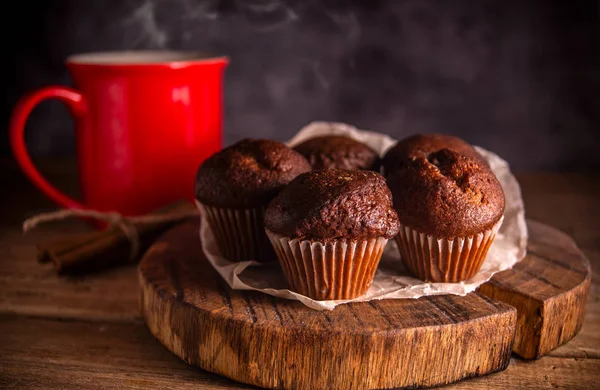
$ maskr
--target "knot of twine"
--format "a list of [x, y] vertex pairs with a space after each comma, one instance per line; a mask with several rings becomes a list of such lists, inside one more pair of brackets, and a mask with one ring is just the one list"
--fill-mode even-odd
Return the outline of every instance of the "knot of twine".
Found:
[[139, 232], [135, 225], [138, 224], [163, 223], [174, 222], [190, 217], [199, 215], [198, 210], [187, 210], [156, 215], [149, 215], [130, 217], [126, 217], [119, 213], [115, 212], [101, 212], [93, 210], [73, 209], [63, 209], [58, 211], [39, 214], [25, 220], [22, 227], [25, 233], [43, 223], [62, 220], [72, 217], [83, 217], [92, 218], [96, 220], [106, 222], [110, 228], [117, 227], [122, 231], [131, 244], [130, 259], [133, 260], [138, 256], [140, 248], [140, 243]]

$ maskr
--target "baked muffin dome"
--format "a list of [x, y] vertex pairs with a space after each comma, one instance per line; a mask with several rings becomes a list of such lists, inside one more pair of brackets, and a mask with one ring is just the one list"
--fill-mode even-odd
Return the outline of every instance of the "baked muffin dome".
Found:
[[275, 197], [268, 206], [265, 213], [265, 227], [274, 233], [303, 240], [317, 240], [323, 242], [340, 239], [360, 239], [378, 237], [393, 238], [399, 231], [398, 217], [393, 207], [391, 193], [384, 178], [378, 173], [371, 171], [330, 169], [307, 172], [298, 176]]
[[372, 170], [379, 171], [380, 161], [378, 154], [368, 146], [360, 142], [348, 137], [339, 135], [329, 135], [327, 136], [321, 136], [309, 139], [295, 146], [294, 149], [306, 157], [313, 169], [336, 169], [359, 170]]
[[280, 142], [264, 139], [251, 139], [247, 138], [240, 141], [216, 153], [203, 162], [197, 172], [195, 184], [195, 194], [198, 201], [209, 206], [233, 208], [244, 208], [265, 205], [287, 184], [299, 174], [311, 170], [311, 166], [303, 156]]
[[425, 157], [430, 154], [438, 151], [442, 149], [448, 149], [468, 157], [474, 158], [479, 160], [487, 165], [487, 163], [474, 147], [465, 141], [457, 137], [444, 134], [414, 134], [401, 140], [394, 146], [387, 151], [382, 159], [382, 163], [386, 177], [401, 166], [405, 160], [414, 157]]
[[489, 167], [479, 159], [464, 155], [449, 149], [442, 149], [433, 153], [414, 155], [404, 161], [401, 167], [390, 173], [387, 180], [393, 195], [395, 209], [398, 214], [401, 224], [406, 225], [419, 232], [437, 237], [449, 238], [471, 236], [489, 229], [500, 220], [504, 212], [505, 198], [501, 185]]

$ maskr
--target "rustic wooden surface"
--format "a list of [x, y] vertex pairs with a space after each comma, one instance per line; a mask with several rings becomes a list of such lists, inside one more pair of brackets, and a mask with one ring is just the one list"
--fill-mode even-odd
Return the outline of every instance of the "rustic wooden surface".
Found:
[[517, 332], [513, 351], [523, 358], [532, 359], [540, 358], [571, 339], [580, 329], [582, 325], [591, 282], [591, 269], [588, 261], [572, 239], [565, 234], [545, 224], [528, 221], [528, 251], [526, 257], [511, 269], [497, 274], [487, 283], [479, 287], [479, 292], [489, 297], [509, 304], [518, 310]]
[[151, 333], [172, 351], [189, 363], [241, 382], [268, 388], [303, 389], [375, 389], [440, 385], [505, 369], [509, 362], [516, 328], [516, 309], [473, 293], [465, 297], [442, 296], [411, 300], [388, 300], [342, 305], [331, 311], [314, 311], [295, 301], [274, 298], [257, 292], [231, 290], [222, 280], [204, 257], [198, 238], [198, 223], [191, 222], [174, 228], [154, 244], [139, 265], [139, 273], [142, 290], [142, 312]]
[[[35, 190], [20, 173], [12, 161], [0, 160], [0, 177], [9, 189], [0, 192], [0, 388], [27, 389], [53, 389], [76, 388], [109, 389], [135, 388], [154, 389], [240, 389], [251, 388], [188, 365], [166, 349], [150, 334], [138, 313], [138, 291], [135, 267], [127, 267], [75, 278], [57, 278], [50, 265], [36, 264], [35, 243], [44, 238], [57, 237], [64, 233], [80, 231], [88, 227], [77, 220], [44, 226], [26, 235], [20, 232], [20, 223], [35, 212], [53, 210], [54, 206]], [[592, 270], [591, 290], [582, 329], [575, 338], [539, 360], [527, 361], [514, 357], [505, 371], [460, 382], [446, 387], [460, 389], [531, 388], [596, 389], [600, 379], [600, 285], [600, 175], [534, 173], [517, 175], [522, 186], [528, 217], [552, 225], [573, 237], [590, 261]], [[42, 168], [52, 182], [76, 196], [73, 162], [45, 161]]]

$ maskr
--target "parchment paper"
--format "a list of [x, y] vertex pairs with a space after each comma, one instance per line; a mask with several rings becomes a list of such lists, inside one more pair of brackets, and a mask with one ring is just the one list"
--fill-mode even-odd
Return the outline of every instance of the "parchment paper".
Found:
[[[209, 261], [232, 289], [245, 290], [255, 290], [281, 298], [298, 300], [309, 307], [318, 310], [331, 310], [339, 304], [377, 299], [397, 299], [418, 298], [422, 296], [450, 294], [463, 296], [475, 290], [478, 286], [487, 281], [496, 273], [510, 268], [525, 256], [528, 236], [520, 188], [517, 181], [510, 171], [508, 163], [493, 153], [482, 148], [476, 147], [488, 162], [502, 185], [506, 198], [506, 206], [503, 223], [480, 271], [469, 280], [459, 283], [425, 283], [413, 277], [404, 269], [394, 239], [388, 242], [372, 285], [366, 294], [353, 300], [317, 301], [287, 289], [285, 279], [277, 263], [267, 265], [252, 261], [233, 263], [220, 256], [210, 228], [207, 223], [201, 223], [200, 236], [204, 252]], [[314, 136], [329, 134], [343, 134], [367, 144], [381, 155], [397, 142], [386, 135], [369, 131], [362, 131], [344, 123], [313, 122], [299, 131], [287, 144], [292, 146]]]

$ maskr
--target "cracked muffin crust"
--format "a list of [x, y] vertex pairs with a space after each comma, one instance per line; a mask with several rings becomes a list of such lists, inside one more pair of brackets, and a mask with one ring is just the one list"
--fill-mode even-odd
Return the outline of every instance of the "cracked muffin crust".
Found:
[[275, 233], [299, 239], [318, 240], [323, 242], [339, 239], [360, 239], [378, 237], [393, 238], [399, 231], [398, 218], [392, 204], [392, 196], [384, 178], [377, 172], [330, 169], [309, 172], [300, 175], [281, 191], [277, 197], [270, 203], [265, 212], [265, 227]]
[[462, 155], [476, 159], [487, 165], [485, 159], [478, 153], [474, 147], [465, 141], [457, 137], [444, 134], [414, 134], [401, 140], [386, 152], [382, 160], [382, 164], [384, 171], [386, 177], [401, 167], [406, 160], [415, 157], [425, 157], [430, 154], [445, 148], [458, 153]]
[[195, 194], [198, 201], [209, 206], [233, 208], [256, 207], [267, 204], [279, 191], [293, 179], [300, 174], [311, 170], [311, 166], [305, 158], [299, 153], [279, 142], [265, 139], [252, 139], [248, 138], [240, 141], [216, 153], [203, 162], [197, 172], [195, 184]]
[[450, 238], [472, 236], [489, 229], [500, 220], [504, 212], [505, 204], [504, 193], [500, 183], [489, 167], [477, 158], [463, 155], [446, 147], [428, 154], [421, 154], [407, 158], [399, 168], [389, 174], [388, 183], [392, 191], [395, 207], [401, 223], [419, 232], [436, 237]]

